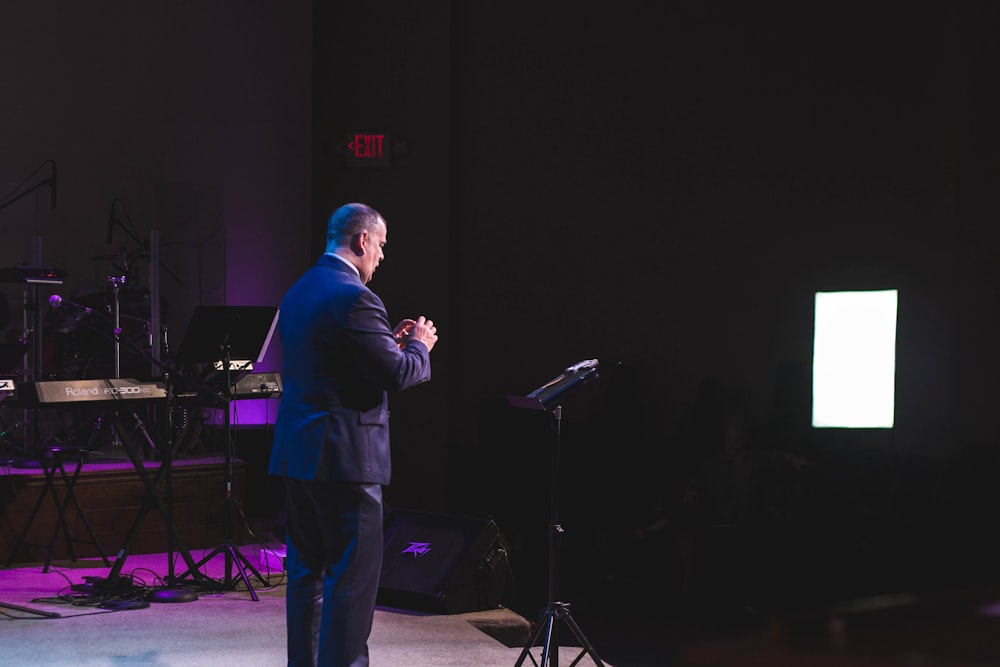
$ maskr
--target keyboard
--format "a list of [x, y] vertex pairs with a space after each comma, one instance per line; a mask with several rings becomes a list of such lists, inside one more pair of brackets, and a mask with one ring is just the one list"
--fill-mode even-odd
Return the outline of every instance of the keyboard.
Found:
[[55, 380], [25, 382], [18, 385], [15, 394], [3, 402], [14, 402], [20, 405], [76, 403], [81, 402], [111, 402], [127, 400], [167, 399], [167, 389], [164, 382], [157, 380], [144, 380], [128, 378], [105, 378], [101, 379]]

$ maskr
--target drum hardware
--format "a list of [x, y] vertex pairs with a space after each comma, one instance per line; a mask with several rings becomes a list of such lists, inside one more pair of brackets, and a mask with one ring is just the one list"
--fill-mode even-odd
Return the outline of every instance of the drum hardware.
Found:
[[112, 318], [114, 337], [113, 344], [114, 378], [121, 378], [120, 363], [121, 344], [120, 341], [121, 327], [120, 304], [120, 290], [126, 281], [126, 275], [116, 276], [112, 275], [107, 277], [107, 280], [112, 287], [113, 300], [112, 309]]

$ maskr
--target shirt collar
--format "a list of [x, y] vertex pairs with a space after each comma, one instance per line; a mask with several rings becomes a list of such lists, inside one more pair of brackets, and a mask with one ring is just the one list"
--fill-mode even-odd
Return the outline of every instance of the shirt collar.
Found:
[[357, 267], [355, 266], [346, 259], [332, 252], [326, 252], [325, 255], [332, 257], [338, 260], [346, 265], [360, 278], [360, 273]]

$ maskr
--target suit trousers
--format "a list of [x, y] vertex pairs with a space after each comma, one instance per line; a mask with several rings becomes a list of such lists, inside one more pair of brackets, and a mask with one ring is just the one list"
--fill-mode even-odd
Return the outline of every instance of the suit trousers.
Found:
[[285, 477], [288, 581], [286, 592], [287, 653], [289, 666], [365, 667], [369, 664], [368, 647], [381, 570], [383, 549], [383, 516], [382, 489], [381, 485], [300, 480]]

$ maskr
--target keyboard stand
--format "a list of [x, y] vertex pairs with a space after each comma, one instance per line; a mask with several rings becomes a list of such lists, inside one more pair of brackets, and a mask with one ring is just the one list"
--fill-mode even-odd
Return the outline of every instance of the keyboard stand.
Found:
[[[44, 472], [45, 482], [38, 498], [6, 562], [6, 567], [11, 565], [18, 551], [22, 546], [29, 545], [26, 538], [47, 495], [51, 495], [57, 511], [56, 523], [47, 547], [42, 573], [48, 573], [54, 550], [60, 531], [63, 534], [71, 561], [76, 562], [77, 558], [73, 545], [77, 543], [86, 543], [94, 545], [105, 566], [111, 565], [75, 493], [75, 487], [88, 454], [87, 448], [79, 445], [59, 445], [38, 449], [40, 463]], [[74, 506], [80, 519], [89, 536], [89, 540], [77, 539], [71, 536], [66, 521], [70, 502]], [[56, 478], [57, 472], [62, 481], [65, 489], [65, 496], [60, 501], [56, 488]], [[75, 462], [72, 473], [66, 470], [67, 459]]]
[[[147, 469], [132, 434], [122, 427], [122, 411], [125, 407], [120, 405], [113, 408], [112, 425], [122, 439], [126, 451], [146, 490], [144, 500], [128, 532], [124, 543], [107, 578], [107, 582], [113, 586], [119, 581], [121, 572], [133, 544], [140, 532], [144, 519], [151, 509], [158, 509], [167, 524], [168, 537], [189, 568], [189, 572], [199, 581], [208, 581], [197, 568], [194, 560], [176, 528], [170, 510], [172, 501], [169, 483], [165, 489], [166, 497], [161, 490], [161, 480], [165, 477], [169, 479], [172, 461], [176, 452], [170, 451], [163, 457], [155, 474], [151, 475]], [[156, 452], [157, 447], [135, 410], [130, 410], [130, 416], [148, 446]], [[166, 581], [167, 587], [175, 585], [173, 573], [173, 549], [169, 549], [168, 559], [171, 572]], [[177, 447], [171, 443], [171, 448]]]

